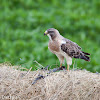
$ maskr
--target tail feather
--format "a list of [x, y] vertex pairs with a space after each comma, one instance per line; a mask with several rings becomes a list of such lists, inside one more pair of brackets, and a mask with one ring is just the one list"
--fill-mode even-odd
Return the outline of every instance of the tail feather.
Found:
[[90, 61], [90, 57], [86, 56], [89, 55], [90, 55], [90, 54], [82, 51], [79, 55], [74, 55], [74, 58], [82, 59], [86, 61]]
[[90, 61], [90, 57], [89, 57], [85, 55], [81, 55], [80, 58], [85, 60], [86, 61]]
[[86, 55], [90, 55], [90, 54], [82, 51], [82, 53], [84, 53]]

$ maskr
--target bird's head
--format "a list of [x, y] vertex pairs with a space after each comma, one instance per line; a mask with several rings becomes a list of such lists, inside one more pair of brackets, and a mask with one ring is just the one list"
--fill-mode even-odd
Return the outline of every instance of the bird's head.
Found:
[[44, 34], [45, 35], [47, 35], [48, 36], [50, 40], [54, 40], [59, 34], [59, 31], [57, 29], [51, 28], [49, 29], [47, 29]]

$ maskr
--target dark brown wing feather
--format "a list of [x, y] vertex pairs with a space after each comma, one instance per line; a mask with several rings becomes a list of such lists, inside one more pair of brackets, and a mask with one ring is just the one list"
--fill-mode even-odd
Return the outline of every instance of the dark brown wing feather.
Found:
[[70, 57], [76, 58], [83, 59], [87, 61], [90, 61], [90, 58], [86, 55], [91, 55], [88, 53], [84, 53], [86, 52], [81, 51], [81, 47], [79, 46], [75, 43], [71, 41], [66, 39], [66, 44], [62, 44], [61, 46], [61, 50], [68, 54]]
[[66, 41], [66, 43], [70, 43], [70, 44], [75, 46], [76, 47], [81, 50], [82, 48], [76, 43], [71, 41], [71, 40], [64, 38], [64, 41]]

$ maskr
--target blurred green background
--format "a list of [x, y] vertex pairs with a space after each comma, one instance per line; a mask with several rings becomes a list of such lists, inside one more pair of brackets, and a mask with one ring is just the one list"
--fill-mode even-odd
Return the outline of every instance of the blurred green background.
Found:
[[[13, 65], [20, 65], [27, 68], [33, 67], [33, 70], [37, 68], [38, 65], [34, 62], [35, 60], [44, 66], [49, 65], [51, 66], [51, 68], [55, 67], [55, 64], [59, 65], [59, 61], [57, 57], [48, 50], [48, 37], [44, 36], [43, 35], [44, 31], [49, 28], [54, 28], [58, 29], [63, 36], [75, 42], [84, 49], [82, 50], [91, 54], [91, 62], [85, 62], [87, 61], [77, 59], [77, 60], [73, 59], [74, 66], [75, 68], [79, 68], [86, 69], [93, 72], [100, 72], [100, 0], [48, 0], [3, 0], [1, 1], [0, 2], [0, 63], [6, 62], [10, 62]], [[71, 69], [73, 66], [72, 64]]]

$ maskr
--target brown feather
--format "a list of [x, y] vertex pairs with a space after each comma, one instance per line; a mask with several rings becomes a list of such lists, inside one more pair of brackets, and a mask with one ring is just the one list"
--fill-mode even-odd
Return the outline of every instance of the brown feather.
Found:
[[84, 59], [86, 61], [90, 61], [90, 58], [87, 56], [85, 56], [90, 54], [88, 53], [86, 53], [80, 50], [79, 47], [71, 42], [68, 43], [68, 41], [66, 44], [62, 44], [61, 46], [61, 50], [68, 54], [69, 56], [75, 58]]
[[57, 41], [49, 41], [48, 48], [49, 46], [50, 51], [54, 51], [59, 52], [59, 45]]

